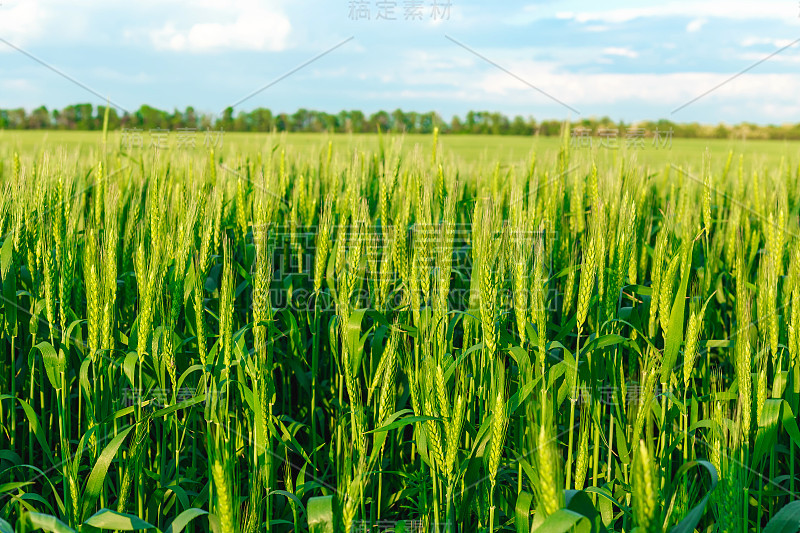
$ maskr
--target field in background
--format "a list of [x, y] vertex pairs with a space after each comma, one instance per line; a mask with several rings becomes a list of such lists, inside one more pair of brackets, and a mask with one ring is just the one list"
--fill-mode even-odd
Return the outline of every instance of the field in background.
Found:
[[[618, 150], [600, 146], [601, 138], [592, 138], [594, 148], [574, 147], [574, 153], [584, 155], [595, 154], [597, 161], [609, 164], [617, 158], [658, 168], [670, 163], [698, 170], [703, 153], [707, 148], [712, 154], [723, 156], [732, 150], [737, 154], [743, 154], [767, 166], [780, 164], [782, 158], [793, 162], [800, 158], [800, 141], [737, 140], [717, 139], [673, 139], [670, 148], [654, 147], [651, 139], [643, 139], [644, 148], [625, 149], [624, 135], [617, 140]], [[556, 137], [531, 137], [484, 135], [448, 135], [441, 137], [444, 153], [470, 163], [500, 161], [505, 164], [526, 161], [534, 150], [540, 155], [556, 153], [562, 141]], [[278, 140], [289, 150], [295, 150], [299, 153], [309, 150], [321, 151], [331, 139], [337, 151], [356, 148], [372, 151], [378, 149], [378, 134], [331, 134], [297, 133], [286, 134], [248, 133], [223, 133], [222, 138], [222, 152], [251, 153], [274, 145]], [[102, 136], [101, 132], [28, 131], [0, 130], [0, 144], [24, 152], [40, 149], [45, 146], [87, 150], [97, 146]], [[404, 135], [403, 148], [406, 153], [415, 146], [429, 142], [430, 136], [419, 134]], [[205, 137], [201, 131], [194, 135], [196, 145], [195, 154], [202, 152]], [[124, 143], [124, 135], [118, 131], [109, 133], [109, 143]], [[172, 151], [180, 153], [183, 149], [175, 147], [177, 132], [171, 132]], [[146, 131], [142, 133], [144, 146], [150, 146], [150, 136]]]

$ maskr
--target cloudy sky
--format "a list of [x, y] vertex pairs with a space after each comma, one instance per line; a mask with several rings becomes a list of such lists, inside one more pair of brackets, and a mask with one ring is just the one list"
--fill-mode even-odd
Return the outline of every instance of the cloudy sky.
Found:
[[218, 113], [229, 104], [240, 110], [262, 107], [291, 112], [300, 107], [335, 112], [344, 109], [437, 111], [447, 118], [473, 109], [559, 119], [606, 115], [627, 121], [666, 118], [677, 121], [782, 123], [800, 121], [800, 41], [800, 3], [796, 0], [613, 2], [448, 0], [345, 0], [138, 0], [134, 2], [74, 0], [2, 0], [0, 4], [0, 107], [60, 107], [77, 102], [103, 103], [94, 92], [131, 111], [146, 103], [166, 110], [192, 105], [199, 110]]

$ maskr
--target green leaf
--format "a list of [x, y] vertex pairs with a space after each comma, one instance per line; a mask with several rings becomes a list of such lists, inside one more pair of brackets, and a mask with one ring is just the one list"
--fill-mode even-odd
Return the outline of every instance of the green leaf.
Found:
[[758, 465], [760, 460], [767, 454], [772, 452], [777, 438], [778, 427], [781, 416], [781, 407], [785, 400], [767, 399], [764, 403], [758, 425], [753, 455], [752, 465]]
[[99, 512], [93, 515], [84, 522], [84, 524], [101, 529], [108, 529], [124, 531], [128, 531], [152, 529], [157, 529], [156, 527], [141, 519], [133, 515], [118, 512], [107, 509], [101, 509]]
[[328, 496], [313, 497], [308, 500], [307, 507], [308, 525], [310, 533], [334, 533], [336, 530], [336, 514], [335, 507], [336, 503], [332, 494]]
[[2, 278], [5, 279], [11, 265], [12, 260], [13, 256], [13, 239], [10, 235], [5, 239], [0, 252], [0, 268], [2, 271]]
[[304, 509], [301, 499], [295, 494], [282, 490], [273, 490], [269, 491], [269, 495], [275, 494], [282, 495], [296, 504], [300, 509]]
[[521, 370], [523, 374], [527, 372], [527, 370], [531, 368], [532, 364], [530, 357], [530, 353], [528, 351], [517, 345], [512, 345], [507, 348], [509, 353], [514, 359]]
[[531, 486], [535, 486], [538, 482], [538, 476], [535, 471], [533, 467], [528, 460], [520, 455], [512, 449], [510, 453], [513, 453], [517, 463], [521, 466], [531, 485]]
[[526, 491], [522, 491], [517, 498], [515, 509], [515, 524], [517, 533], [530, 533], [530, 522], [531, 506], [533, 495]]
[[127, 354], [124, 360], [123, 365], [123, 370], [131, 385], [131, 386], [135, 386], [136, 381], [135, 370], [136, 365], [138, 362], [138, 355], [135, 351]]
[[175, 518], [165, 533], [181, 533], [188, 523], [196, 518], [210, 514], [206, 511], [198, 508], [191, 508], [184, 511]]
[[16, 334], [17, 308], [16, 277], [15, 272], [3, 272], [3, 298], [4, 302], [3, 306], [5, 311], [5, 320], [9, 333]]
[[605, 499], [602, 501], [607, 501], [615, 505], [626, 514], [630, 514], [630, 509], [625, 505], [616, 499], [612, 494], [608, 488], [604, 487], [589, 487], [585, 489], [585, 493], [593, 493], [603, 497]]
[[351, 370], [355, 376], [358, 373], [364, 351], [363, 348], [367, 335], [361, 335], [362, 321], [366, 313], [366, 309], [360, 309], [352, 312], [346, 325], [346, 340], [351, 360]]
[[34, 347], [40, 351], [42, 355], [46, 373], [49, 380], [54, 389], [59, 389], [62, 387], [61, 380], [60, 367], [59, 363], [63, 361], [59, 356], [54, 347], [48, 342], [41, 342]]
[[[431, 420], [442, 420], [440, 418], [429, 416], [411, 416], [409, 417], [401, 418], [379, 428], [365, 432], [366, 433], [374, 433], [390, 431], [390, 430], [402, 427], [409, 424], [414, 423]], [[410, 410], [403, 410], [393, 415], [387, 420], [392, 420], [397, 415]]]
[[103, 484], [109, 468], [121, 445], [134, 426], [130, 426], [122, 431], [110, 441], [97, 460], [89, 476], [83, 495], [83, 507], [82, 516], [86, 516], [90, 509], [96, 502], [102, 489]]
[[207, 395], [203, 394], [200, 394], [168, 407], [159, 410], [151, 414], [152, 418], [160, 418], [179, 410], [184, 409], [205, 401]]
[[774, 516], [767, 524], [761, 533], [797, 533], [800, 529], [800, 501], [794, 501], [786, 505], [779, 511]]
[[696, 526], [702, 517], [711, 495], [716, 487], [718, 482], [718, 475], [716, 470], [710, 462], [702, 461], [691, 461], [683, 465], [678, 469], [673, 478], [675, 480], [680, 479], [683, 473], [696, 466], [702, 466], [711, 474], [711, 485], [705, 495], [698, 504], [689, 511], [686, 515], [669, 533], [693, 533]]
[[10, 395], [0, 395], [0, 401], [7, 399], [19, 402], [28, 420], [29, 426], [29, 431], [32, 431], [43, 451], [45, 456], [51, 465], [55, 464], [52, 453], [46, 440], [44, 434], [42, 427], [36, 414], [32, 407], [26, 402], [20, 398], [15, 398]]
[[586, 492], [574, 490], [564, 490], [566, 509], [576, 512], [586, 517], [592, 523], [591, 533], [605, 533], [606, 529], [598, 512], [595, 508]]
[[[274, 422], [276, 422], [278, 427], [273, 424], [270, 424], [270, 429], [276, 439], [284, 442], [288, 446], [287, 442], [291, 444], [297, 453], [301, 455], [306, 462], [311, 463], [311, 460], [304, 449], [296, 439], [294, 435], [286, 426], [281, 419], [277, 417], [273, 417]], [[278, 429], [282, 432], [279, 436]]]
[[14, 533], [13, 529], [9, 523], [2, 519], [0, 519], [0, 533]]
[[782, 419], [782, 424], [789, 436], [792, 442], [800, 449], [800, 431], [797, 424], [797, 419], [789, 403], [784, 400], [783, 404]]
[[609, 334], [594, 338], [584, 346], [581, 347], [581, 352], [583, 353], [592, 351], [615, 345], [628, 342], [628, 338], [615, 334]]
[[33, 512], [29, 512], [23, 515], [22, 522], [29, 526], [27, 529], [41, 529], [48, 532], [59, 533], [76, 533], [75, 530], [66, 525], [54, 516]]
[[565, 509], [560, 509], [546, 518], [542, 524], [533, 533], [590, 533], [592, 530], [592, 525], [589, 519], [582, 515], [573, 511]]
[[15, 491], [20, 488], [24, 487], [33, 483], [32, 481], [23, 482], [25, 481], [18, 482], [11, 482], [0, 484], [0, 494], [3, 494]]
[[679, 348], [683, 339], [684, 323], [684, 318], [686, 303], [686, 295], [691, 269], [692, 242], [689, 246], [688, 251], [683, 253], [689, 253], [689, 263], [688, 268], [683, 269], [680, 286], [675, 296], [670, 316], [667, 337], [665, 340], [664, 357], [662, 365], [661, 379], [661, 383], [668, 383], [671, 374], [676, 363]]

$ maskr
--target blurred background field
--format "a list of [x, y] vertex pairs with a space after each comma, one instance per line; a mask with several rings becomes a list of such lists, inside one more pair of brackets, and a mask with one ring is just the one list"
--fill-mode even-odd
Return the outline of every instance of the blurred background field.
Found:
[[[729, 151], [744, 155], [754, 164], [762, 163], [766, 166], [779, 165], [783, 159], [785, 163], [794, 164], [800, 159], [800, 141], [705, 139], [673, 139], [668, 147], [656, 147], [650, 138], [642, 139], [644, 147], [628, 148], [623, 137], [616, 139], [617, 149], [601, 145], [601, 138], [593, 137], [591, 147], [571, 146], [573, 155], [593, 156], [598, 163], [604, 164], [618, 160], [647, 165], [660, 170], [664, 165], [672, 164], [698, 172], [704, 151], [709, 150], [716, 165], [723, 165]], [[501, 136], [494, 135], [441, 135], [444, 154], [467, 163], [491, 162], [500, 161], [504, 164], [521, 163], [528, 160], [534, 151], [541, 157], [556, 156], [561, 140], [557, 137]], [[256, 133], [238, 133], [224, 132], [217, 142], [221, 144], [220, 153], [256, 153], [270, 148], [279, 143], [288, 150], [300, 152], [308, 149], [325, 150], [330, 140], [336, 152], [355, 149], [367, 151], [378, 150], [379, 138], [378, 134]], [[94, 131], [59, 131], [7, 130], [0, 132], [0, 147], [6, 150], [28, 152], [60, 146], [88, 151], [98, 146], [102, 139], [101, 133]], [[426, 146], [431, 136], [423, 134], [407, 134], [402, 137], [403, 154], [407, 155], [417, 145]], [[109, 132], [109, 143], [120, 144], [126, 142], [123, 131]], [[204, 132], [199, 131], [194, 135], [195, 151], [199, 154], [204, 148]], [[191, 148], [176, 147], [176, 132], [170, 132], [167, 142], [172, 151], [191, 150]], [[142, 131], [143, 148], [152, 150], [150, 133]]]

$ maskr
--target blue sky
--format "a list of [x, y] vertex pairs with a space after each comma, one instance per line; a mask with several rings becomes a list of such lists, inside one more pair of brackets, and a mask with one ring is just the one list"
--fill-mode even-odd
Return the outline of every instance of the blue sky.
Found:
[[[800, 43], [791, 46], [727, 83], [722, 83], [800, 37], [800, 4], [796, 0], [660, 2], [491, 2], [439, 0], [435, 16], [431, 0], [364, 1], [200, 0], [105, 2], [82, 0], [2, 0], [0, 7], [0, 37], [131, 111], [146, 103], [166, 110], [192, 105], [199, 110], [216, 113], [323, 53], [330, 52], [237, 106], [237, 111], [267, 106], [274, 111], [293, 111], [300, 107], [336, 112], [342, 109], [439, 111], [446, 118], [472, 109], [560, 119], [607, 115], [625, 121], [666, 118], [677, 121], [783, 123], [800, 121]], [[102, 99], [40, 65], [26, 55], [0, 41], [0, 107], [60, 107], [77, 102], [103, 103]], [[678, 111], [674, 110], [719, 84], [723, 85]], [[417, 18], [405, 19], [417, 7], [421, 8]]]

